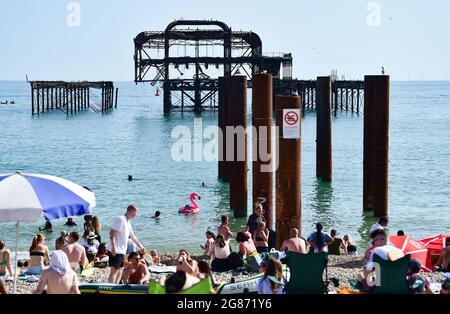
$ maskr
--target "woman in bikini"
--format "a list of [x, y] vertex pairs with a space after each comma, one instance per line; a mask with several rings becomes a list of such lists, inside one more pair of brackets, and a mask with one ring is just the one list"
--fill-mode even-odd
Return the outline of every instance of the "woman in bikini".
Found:
[[11, 276], [13, 275], [10, 250], [6, 248], [6, 247], [4, 240], [0, 241], [0, 278], [7, 279]]
[[29, 274], [34, 275], [40, 275], [45, 267], [45, 263], [48, 263], [50, 260], [50, 256], [48, 248], [44, 243], [45, 239], [44, 235], [38, 233], [33, 239], [32, 244], [29, 250], [30, 254]]

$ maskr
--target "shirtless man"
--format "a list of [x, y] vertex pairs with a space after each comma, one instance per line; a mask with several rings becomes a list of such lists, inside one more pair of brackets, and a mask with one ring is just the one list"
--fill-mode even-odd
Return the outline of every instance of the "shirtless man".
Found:
[[66, 253], [71, 267], [75, 271], [80, 271], [80, 266], [83, 267], [88, 264], [88, 260], [86, 254], [85, 248], [81, 245], [77, 243], [79, 236], [78, 232], [71, 232], [68, 241], [69, 243], [61, 248], [62, 251]]
[[446, 239], [446, 247], [441, 250], [439, 259], [438, 260], [435, 267], [436, 269], [440, 269], [445, 272], [450, 272], [450, 237]]
[[286, 250], [290, 252], [293, 252], [297, 253], [306, 254], [306, 244], [304, 240], [299, 237], [298, 238], [299, 230], [295, 228], [291, 228], [290, 231], [290, 239], [284, 240], [280, 248], [280, 251], [284, 251]]
[[49, 268], [45, 269], [42, 273], [38, 286], [35, 292], [37, 294], [42, 294], [46, 286], [47, 288], [47, 294], [80, 294], [78, 286], [78, 279], [77, 275], [71, 268], [66, 254], [60, 250], [56, 250], [58, 251], [53, 251], [50, 262]]

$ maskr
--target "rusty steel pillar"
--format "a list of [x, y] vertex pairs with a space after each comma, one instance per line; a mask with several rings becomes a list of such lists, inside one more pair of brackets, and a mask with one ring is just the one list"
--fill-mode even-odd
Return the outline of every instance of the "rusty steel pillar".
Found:
[[[283, 131], [283, 109], [301, 109], [301, 100], [299, 96], [291, 95], [277, 95], [276, 100], [276, 124], [278, 128], [278, 168], [276, 172], [276, 238], [277, 248], [281, 245], [282, 241], [289, 238], [289, 234], [290, 228], [298, 228], [301, 236], [301, 138], [295, 139], [287, 139], [283, 138], [285, 135]], [[298, 117], [301, 126], [301, 116]]]
[[388, 212], [388, 155], [389, 133], [389, 98], [390, 80], [389, 76], [383, 75], [376, 75], [372, 76], [365, 76], [364, 87], [364, 154], [363, 171], [364, 175], [363, 184], [363, 210], [373, 210], [376, 217], [386, 216]]
[[272, 211], [273, 207], [272, 204], [273, 190], [272, 186], [273, 182], [272, 159], [272, 134], [271, 130], [272, 124], [273, 105], [272, 100], [272, 74], [254, 74], [252, 80], [252, 122], [253, 126], [252, 147], [253, 156], [252, 171], [252, 178], [253, 182], [252, 189], [253, 205], [257, 202], [259, 197], [263, 197], [267, 200], [262, 204], [266, 221], [267, 227], [272, 230], [273, 218]]
[[331, 116], [332, 112], [331, 105], [332, 96], [331, 95], [331, 79], [330, 75], [325, 77], [317, 77], [317, 104], [316, 102], [317, 110], [316, 135], [316, 177], [321, 178], [322, 181], [331, 181], [332, 173], [332, 137]]
[[218, 126], [219, 130], [218, 149], [218, 154], [219, 158], [218, 163], [218, 178], [224, 181], [228, 181], [227, 180], [225, 172], [226, 147], [225, 142], [226, 144], [226, 120], [227, 122], [226, 116], [228, 116], [228, 108], [225, 108], [224, 99], [224, 77], [219, 77], [218, 80]]
[[247, 81], [246, 76], [232, 76], [224, 78], [225, 94], [225, 104], [229, 111], [227, 126], [226, 148], [227, 167], [230, 183], [230, 206], [234, 213], [234, 217], [247, 217], [247, 194], [248, 190], [247, 183], [247, 136], [246, 132], [247, 124]]

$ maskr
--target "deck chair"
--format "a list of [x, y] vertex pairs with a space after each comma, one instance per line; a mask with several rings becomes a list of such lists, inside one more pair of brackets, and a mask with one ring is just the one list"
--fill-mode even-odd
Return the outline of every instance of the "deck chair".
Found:
[[[408, 284], [406, 279], [410, 261], [412, 256], [407, 255], [395, 261], [386, 261], [381, 258], [377, 255], [374, 255], [373, 261], [380, 265], [380, 279], [379, 285], [375, 285], [371, 293], [382, 294], [404, 294], [411, 293], [411, 288]], [[352, 288], [357, 291], [363, 291], [363, 285], [358, 280], [354, 279], [350, 279], [349, 282]]]
[[[176, 294], [211, 294], [213, 290], [211, 279], [208, 277], [191, 287], [185, 290], [178, 293]], [[157, 281], [153, 280], [152, 279], [149, 283], [148, 292], [150, 294], [167, 294], [165, 291], [165, 287], [160, 285]]]
[[323, 274], [328, 261], [327, 257], [327, 253], [324, 252], [316, 254], [303, 254], [288, 252], [287, 255], [287, 265], [290, 271], [290, 279], [286, 286], [286, 293], [292, 294], [307, 293], [313, 293], [320, 294], [327, 293], [328, 290], [326, 285], [323, 280]]
[[373, 261], [380, 265], [380, 284], [375, 286], [372, 293], [381, 294], [404, 294], [411, 293], [411, 289], [408, 284], [406, 279], [410, 261], [412, 256], [409, 254], [399, 259], [394, 261], [386, 261], [382, 259], [377, 255], [374, 255]]

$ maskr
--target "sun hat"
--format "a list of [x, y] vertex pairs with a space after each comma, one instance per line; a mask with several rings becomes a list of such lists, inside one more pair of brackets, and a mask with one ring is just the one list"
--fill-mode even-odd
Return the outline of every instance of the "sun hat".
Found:
[[87, 239], [93, 239], [97, 238], [97, 235], [93, 232], [91, 230], [86, 238]]

